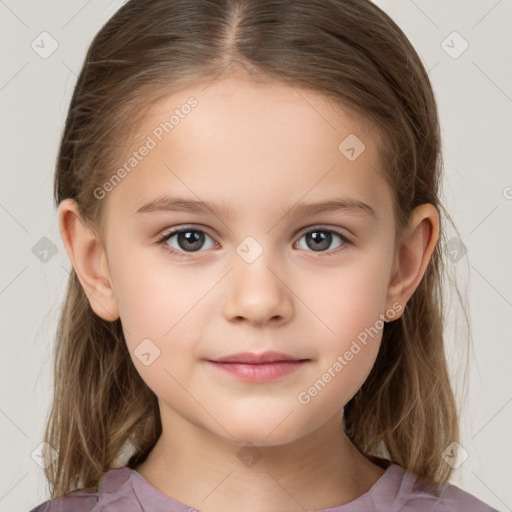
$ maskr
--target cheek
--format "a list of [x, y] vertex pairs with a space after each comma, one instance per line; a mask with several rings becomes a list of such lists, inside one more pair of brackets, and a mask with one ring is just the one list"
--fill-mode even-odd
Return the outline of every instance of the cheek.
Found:
[[[119, 263], [112, 274], [115, 285], [115, 292], [127, 345], [135, 366], [142, 377], [153, 390], [163, 385], [169, 390], [177, 384], [171, 375], [181, 382], [192, 370], [191, 365], [197, 350], [195, 345], [199, 332], [205, 329], [204, 320], [207, 316], [203, 299], [208, 293], [215, 281], [198, 271], [175, 265], [166, 264], [165, 255], [156, 257], [154, 253], [140, 251], [136, 257], [133, 250], [130, 257], [118, 258]], [[120, 249], [118, 257], [122, 254]]]
[[330, 272], [321, 280], [315, 279], [315, 285], [303, 289], [303, 296], [308, 298], [308, 304], [313, 313], [318, 317], [318, 325], [326, 335], [326, 340], [332, 340], [327, 344], [333, 348], [343, 340], [347, 340], [357, 336], [364, 329], [373, 326], [385, 309], [388, 278], [386, 258], [381, 257], [377, 259], [363, 258], [353, 264], [342, 266], [335, 272]]
[[320, 334], [317, 338], [317, 347], [316, 351], [318, 359], [315, 370], [308, 378], [297, 397], [299, 403], [310, 407], [320, 414], [323, 409], [330, 409], [333, 414], [347, 403], [365, 382], [376, 360], [380, 346], [384, 324], [382, 317], [383, 297], [376, 293], [374, 282], [369, 281], [367, 285], [363, 284], [356, 274], [352, 273], [344, 278], [331, 282], [329, 293], [318, 299], [319, 316], [328, 328], [318, 322]]
[[202, 277], [200, 272], [195, 272], [186, 267], [170, 263], [166, 259], [165, 250], [157, 248], [135, 251], [128, 257], [129, 251], [127, 246], [123, 256], [120, 248], [114, 271], [112, 275], [115, 285], [115, 294], [123, 326], [132, 334], [131, 338], [144, 337], [152, 337], [164, 339], [180, 327], [181, 319], [193, 314], [193, 310], [211, 286], [210, 280]]
[[[317, 351], [320, 373], [309, 382], [311, 394], [306, 389], [306, 399], [315, 397], [315, 402], [332, 403], [341, 406], [353, 396], [364, 382], [372, 368], [379, 350], [384, 325], [383, 316], [387, 291], [388, 271], [387, 266], [390, 262], [386, 252], [381, 250], [361, 255], [355, 255], [351, 263], [341, 267], [335, 272], [331, 272], [320, 281], [315, 280], [315, 286], [303, 289], [302, 294], [310, 299], [309, 306], [316, 316], [315, 320], [318, 336], [318, 346]], [[321, 392], [322, 398], [316, 398]]]
[[185, 400], [180, 382], [185, 382], [193, 370], [194, 334], [198, 327], [193, 322], [195, 310], [199, 310], [199, 298], [206, 292], [195, 288], [176, 273], [172, 276], [159, 275], [157, 269], [149, 267], [140, 271], [134, 279], [127, 279], [119, 289], [121, 296], [120, 314], [127, 346], [134, 365], [142, 378], [157, 396], [166, 397], [173, 396], [176, 401]]

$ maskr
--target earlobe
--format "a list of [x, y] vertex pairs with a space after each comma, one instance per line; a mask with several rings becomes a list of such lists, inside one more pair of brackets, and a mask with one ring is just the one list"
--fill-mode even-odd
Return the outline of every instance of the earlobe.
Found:
[[101, 318], [108, 321], [113, 321], [120, 317], [114, 294], [105, 251], [98, 237], [93, 234], [83, 221], [80, 215], [76, 201], [69, 199], [64, 199], [59, 206], [59, 230], [65, 247], [73, 267], [82, 286], [87, 296], [92, 309]]
[[[401, 312], [421, 281], [439, 238], [439, 215], [437, 210], [432, 204], [424, 204], [415, 208], [411, 215], [411, 219], [395, 256], [394, 266], [388, 289], [387, 302], [388, 308], [397, 301], [402, 307]], [[398, 319], [401, 313], [393, 318]]]

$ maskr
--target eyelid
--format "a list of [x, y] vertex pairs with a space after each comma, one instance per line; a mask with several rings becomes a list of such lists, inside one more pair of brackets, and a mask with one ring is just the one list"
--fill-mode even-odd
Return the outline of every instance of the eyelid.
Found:
[[337, 234], [347, 242], [352, 244], [350, 237], [345, 234], [346, 229], [344, 228], [326, 225], [327, 224], [313, 224], [313, 225], [303, 228], [294, 236], [301, 238], [305, 234], [315, 230], [322, 231], [329, 231]]
[[202, 225], [182, 224], [184, 225], [179, 225], [169, 228], [162, 233], [156, 236], [154, 241], [159, 242], [157, 241], [162, 241], [168, 238], [172, 235], [183, 231], [190, 230], [200, 231], [204, 233], [214, 240], [215, 238], [209, 231], [208, 227]]

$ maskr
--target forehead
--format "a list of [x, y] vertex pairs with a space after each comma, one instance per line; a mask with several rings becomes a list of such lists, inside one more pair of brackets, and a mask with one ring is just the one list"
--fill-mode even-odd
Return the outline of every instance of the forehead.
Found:
[[133, 213], [149, 200], [166, 193], [225, 204], [233, 211], [258, 205], [272, 211], [272, 205], [322, 199], [327, 193], [338, 191], [369, 203], [381, 203], [389, 192], [382, 177], [378, 152], [378, 132], [366, 118], [318, 93], [281, 84], [271, 83], [260, 84], [236, 78], [228, 78], [207, 83], [199, 83], [165, 96], [147, 110], [125, 155], [117, 164], [129, 170], [108, 197], [108, 202], [127, 213]]
[[[217, 131], [222, 137], [221, 129], [230, 131], [232, 135], [243, 135], [261, 136], [261, 141], [267, 142], [262, 135], [286, 130], [289, 136], [290, 143], [300, 139], [304, 143], [304, 135], [312, 139], [329, 135], [336, 141], [345, 133], [356, 132], [363, 138], [371, 138], [370, 144], [377, 141], [379, 134], [374, 125], [367, 116], [351, 107], [316, 91], [308, 90], [281, 83], [269, 82], [259, 83], [235, 77], [230, 77], [223, 79], [217, 79], [212, 82], [200, 82], [165, 96], [148, 108], [137, 132], [138, 139], [152, 132], [158, 140], [185, 130], [184, 126], [189, 125], [196, 135], [208, 134], [211, 140]], [[170, 121], [171, 126], [163, 126]], [[207, 142], [205, 137], [201, 142]]]

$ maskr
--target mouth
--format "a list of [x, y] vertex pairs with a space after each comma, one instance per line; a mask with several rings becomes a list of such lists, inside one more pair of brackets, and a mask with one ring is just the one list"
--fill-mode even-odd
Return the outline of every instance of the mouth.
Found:
[[206, 361], [223, 373], [241, 380], [249, 382], [268, 382], [278, 379], [295, 372], [306, 365], [311, 359], [299, 358], [286, 354], [275, 352], [266, 352], [262, 354], [246, 353], [241, 353], [223, 357], [213, 360]]

